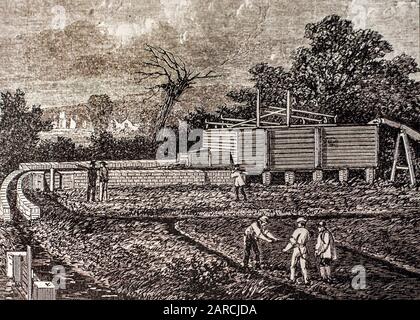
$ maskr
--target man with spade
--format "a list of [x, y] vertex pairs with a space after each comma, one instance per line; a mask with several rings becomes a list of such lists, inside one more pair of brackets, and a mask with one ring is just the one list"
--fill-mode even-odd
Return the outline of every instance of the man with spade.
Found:
[[260, 255], [259, 240], [263, 240], [270, 243], [279, 241], [280, 240], [267, 230], [267, 226], [269, 223], [269, 218], [265, 215], [260, 217], [245, 229], [244, 236], [244, 255], [243, 266], [246, 272], [248, 269], [248, 265], [250, 257], [251, 252], [253, 251], [255, 256], [255, 269], [259, 270], [261, 267]]
[[283, 252], [287, 252], [291, 249], [293, 249], [292, 253], [290, 271], [290, 281], [295, 282], [296, 265], [299, 261], [305, 284], [310, 284], [308, 274], [306, 263], [307, 263], [307, 243], [309, 239], [309, 232], [306, 228], [306, 224], [307, 220], [303, 217], [297, 218], [297, 227], [293, 233], [287, 245], [283, 250]]

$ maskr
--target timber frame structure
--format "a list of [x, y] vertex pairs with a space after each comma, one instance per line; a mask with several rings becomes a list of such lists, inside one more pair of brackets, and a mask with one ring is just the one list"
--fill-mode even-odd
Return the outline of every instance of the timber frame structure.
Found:
[[[245, 119], [225, 118], [221, 117], [221, 122], [206, 122], [207, 127], [210, 125], [216, 128], [232, 128], [230, 129], [239, 128], [274, 128], [288, 126], [286, 127], [291, 127], [291, 119], [297, 119], [301, 121], [302, 126], [306, 125], [336, 124], [337, 116], [303, 110], [293, 109], [291, 107], [291, 100], [290, 91], [287, 91], [287, 104], [286, 108], [282, 107], [266, 106], [262, 112], [260, 97], [260, 92], [258, 89], [257, 91], [256, 117], [251, 119]], [[286, 124], [282, 124], [277, 122], [267, 121], [265, 119], [273, 116], [281, 116], [286, 118]]]
[[[394, 156], [391, 174], [390, 180], [395, 182], [396, 172], [398, 170], [408, 170], [410, 179], [411, 186], [416, 186], [416, 179], [413, 161], [413, 156], [411, 155], [409, 137], [418, 143], [420, 140], [420, 133], [409, 127], [403, 124], [388, 119], [382, 118], [373, 120], [369, 124], [378, 124], [376, 125], [384, 124], [388, 126], [399, 130], [396, 138], [395, 145]], [[398, 166], [398, 162], [400, 154], [400, 146], [401, 138], [404, 146], [405, 157], [408, 166]]]

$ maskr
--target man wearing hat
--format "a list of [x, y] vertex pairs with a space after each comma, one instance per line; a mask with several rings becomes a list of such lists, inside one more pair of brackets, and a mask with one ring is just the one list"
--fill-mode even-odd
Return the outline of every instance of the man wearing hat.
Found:
[[77, 164], [77, 167], [79, 167], [87, 170], [88, 181], [87, 192], [87, 201], [95, 201], [96, 187], [96, 183], [98, 175], [97, 172], [98, 168], [96, 168], [96, 162], [97, 161], [93, 160], [90, 163], [90, 167], [88, 167], [81, 165]]
[[244, 201], [247, 201], [247, 197], [244, 189], [246, 178], [245, 172], [241, 170], [239, 164], [234, 164], [234, 169], [231, 174], [231, 178], [235, 179], [234, 180], [234, 184], [236, 197], [236, 201], [239, 201], [239, 191], [243, 195]]
[[331, 273], [331, 262], [337, 259], [335, 243], [334, 237], [331, 231], [327, 227], [325, 222], [321, 221], [318, 226], [318, 230], [319, 232], [315, 249], [315, 256], [319, 258], [319, 262], [320, 274], [323, 281], [329, 282], [332, 280]]
[[306, 267], [307, 259], [307, 248], [306, 246], [309, 239], [309, 231], [305, 228], [307, 220], [303, 217], [297, 218], [297, 227], [293, 233], [287, 245], [283, 250], [283, 252], [288, 252], [292, 248], [293, 248], [291, 260], [290, 275], [290, 280], [295, 283], [295, 276], [296, 266], [299, 260], [301, 269], [305, 284], [309, 284], [308, 272]]
[[266, 216], [261, 216], [249, 226], [245, 229], [244, 242], [244, 253], [243, 266], [245, 270], [247, 270], [251, 251], [254, 251], [255, 261], [255, 269], [261, 269], [260, 252], [258, 240], [260, 239], [266, 241], [270, 243], [274, 241], [280, 240], [267, 230], [266, 227], [269, 222], [269, 218]]
[[109, 170], [105, 161], [101, 161], [101, 166], [99, 170], [100, 193], [100, 201], [103, 201], [108, 200], [108, 188], [109, 174]]

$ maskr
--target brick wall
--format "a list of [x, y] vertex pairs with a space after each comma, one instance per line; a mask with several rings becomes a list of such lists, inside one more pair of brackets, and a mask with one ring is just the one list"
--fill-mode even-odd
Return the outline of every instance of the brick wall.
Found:
[[[109, 187], [126, 186], [143, 186], [152, 187], [168, 185], [175, 185], [179, 184], [184, 185], [223, 184], [228, 184], [232, 183], [229, 171], [213, 171], [191, 170], [110, 170], [110, 174]], [[57, 171], [54, 177], [55, 183], [54, 187], [64, 189], [82, 189], [87, 187], [87, 171], [77, 170], [79, 171]], [[50, 177], [49, 171], [46, 175], [46, 182], [49, 186]]]
[[232, 184], [233, 182], [231, 176], [230, 178], [231, 173], [230, 171], [224, 170], [219, 170], [215, 171], [206, 171], [206, 179], [207, 183], [212, 184]]
[[[119, 169], [142, 168], [148, 168], [162, 166], [162, 167], [169, 166], [176, 164], [176, 160], [124, 160], [120, 161], [106, 161], [109, 169]], [[77, 165], [89, 166], [90, 162], [88, 161], [81, 161], [77, 162], [51, 162], [29, 163], [20, 163], [20, 170], [45, 170], [53, 168], [56, 169], [78, 169]]]
[[16, 196], [16, 202], [17, 208], [23, 215], [27, 220], [32, 220], [40, 218], [40, 208], [34, 204], [28, 199], [26, 197], [23, 190], [26, 188], [30, 188], [32, 189], [34, 185], [33, 180], [33, 176], [41, 173], [35, 172], [26, 172], [20, 176], [17, 183]]
[[7, 192], [9, 185], [13, 179], [14, 179], [19, 175], [23, 173], [25, 171], [20, 170], [16, 170], [9, 174], [2, 183], [1, 187], [0, 188], [0, 216], [3, 220], [8, 222], [11, 221], [11, 210], [10, 205], [7, 198]]

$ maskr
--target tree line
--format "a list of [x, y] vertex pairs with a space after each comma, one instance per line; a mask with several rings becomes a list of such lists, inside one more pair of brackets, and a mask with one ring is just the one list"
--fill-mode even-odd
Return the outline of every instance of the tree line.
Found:
[[203, 125], [203, 120], [207, 118], [233, 117], [242, 118], [255, 117], [256, 91], [260, 90], [261, 109], [265, 106], [284, 107], [286, 103], [286, 91], [292, 92], [293, 108], [336, 115], [338, 123], [355, 123], [364, 124], [378, 117], [385, 117], [401, 122], [418, 130], [420, 129], [420, 82], [415, 80], [411, 76], [420, 71], [417, 63], [413, 57], [402, 54], [386, 60], [385, 56], [393, 52], [392, 45], [377, 32], [369, 29], [355, 29], [351, 21], [332, 15], [316, 23], [306, 24], [304, 37], [310, 44], [297, 48], [291, 57], [291, 66], [288, 70], [282, 66], [274, 66], [264, 62], [259, 63], [249, 69], [250, 79], [253, 83], [253, 87], [241, 88], [230, 91], [227, 95], [236, 106], [220, 106], [215, 112], [209, 113], [200, 108], [188, 115], [187, 119], [194, 123]]
[[92, 95], [87, 104], [88, 113], [93, 121], [94, 130], [90, 138], [90, 142], [88, 146], [77, 145], [72, 139], [58, 136], [57, 141], [40, 140], [39, 136], [40, 132], [50, 131], [53, 127], [50, 120], [44, 120], [42, 116], [43, 112], [39, 106], [28, 107], [25, 98], [25, 93], [18, 89], [14, 94], [8, 91], [0, 93], [0, 180], [12, 171], [17, 169], [20, 163], [27, 162], [72, 161], [78, 161], [95, 159], [100, 160], [118, 160], [151, 159], [155, 157], [157, 145], [152, 139], [138, 134], [134, 137], [116, 138], [106, 130], [112, 110], [112, 100], [106, 95]]

